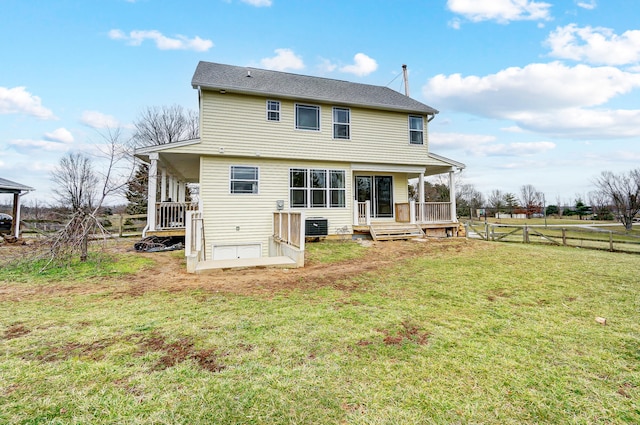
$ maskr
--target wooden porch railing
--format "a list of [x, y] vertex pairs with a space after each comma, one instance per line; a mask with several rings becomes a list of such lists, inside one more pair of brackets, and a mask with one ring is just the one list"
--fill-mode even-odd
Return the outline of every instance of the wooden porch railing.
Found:
[[[452, 222], [451, 211], [451, 202], [429, 202], [421, 203], [412, 201], [408, 203], [410, 216], [408, 222], [422, 224], [431, 223]], [[362, 202], [354, 201], [354, 216], [353, 225], [358, 226], [371, 225], [371, 208], [370, 201]], [[401, 204], [406, 207], [408, 204]], [[405, 217], [402, 221], [406, 221]]]
[[156, 204], [156, 230], [185, 228], [186, 218], [186, 211], [198, 211], [198, 203], [194, 202], [161, 202]]
[[280, 242], [294, 246], [302, 250], [304, 249], [304, 214], [300, 212], [293, 212], [280, 211], [274, 212], [273, 219], [273, 237]]
[[416, 202], [415, 205], [416, 211], [415, 215], [417, 223], [449, 222], [453, 221], [451, 215], [451, 202], [428, 202], [422, 203]]

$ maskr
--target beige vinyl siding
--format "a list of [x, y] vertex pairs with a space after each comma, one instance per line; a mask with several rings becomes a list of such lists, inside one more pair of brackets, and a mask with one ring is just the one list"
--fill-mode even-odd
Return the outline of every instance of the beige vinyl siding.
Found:
[[[352, 175], [347, 163], [336, 163], [278, 160], [260, 158], [214, 157], [202, 156], [200, 163], [200, 194], [203, 211], [207, 258], [211, 258], [211, 248], [213, 244], [241, 244], [258, 243], [262, 244], [262, 256], [268, 256], [268, 246], [269, 238], [272, 234], [273, 214], [276, 210], [276, 201], [284, 200], [285, 210], [289, 210], [289, 168], [317, 168], [346, 170], [346, 208], [312, 208], [308, 209], [296, 208], [292, 211], [304, 211], [307, 217], [322, 217], [328, 219], [329, 233], [335, 234], [337, 228], [352, 224]], [[259, 194], [231, 194], [229, 190], [229, 171], [231, 165], [255, 166], [259, 168]]]
[[[286, 99], [272, 99], [281, 101], [280, 121], [267, 121], [266, 116], [266, 98], [253, 96], [202, 91], [201, 142], [197, 150], [204, 154], [218, 155], [223, 151], [225, 156], [242, 156], [270, 158], [378, 163], [387, 164], [424, 164], [428, 157], [427, 135], [425, 127], [425, 145], [413, 145], [409, 143], [408, 113], [373, 110], [351, 107], [351, 139], [333, 139], [332, 106], [346, 107], [338, 104], [320, 104], [312, 102], [298, 102]], [[321, 106], [321, 131], [295, 130], [295, 103]]]

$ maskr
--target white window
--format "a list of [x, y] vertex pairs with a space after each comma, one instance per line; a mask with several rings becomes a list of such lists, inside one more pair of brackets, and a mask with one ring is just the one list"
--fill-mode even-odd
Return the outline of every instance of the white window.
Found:
[[409, 116], [409, 126], [410, 140], [410, 144], [417, 144], [422, 145], [423, 143], [424, 124], [422, 116]]
[[290, 206], [293, 208], [344, 208], [346, 205], [346, 189], [345, 185], [346, 179], [346, 172], [342, 170], [292, 168], [290, 171]]
[[230, 193], [235, 194], [258, 194], [259, 172], [258, 167], [246, 166], [230, 166]]
[[314, 131], [320, 131], [320, 107], [308, 105], [296, 104], [295, 107], [295, 115], [296, 129]]
[[268, 100], [267, 101], [267, 120], [270, 121], [280, 121], [280, 110], [281, 106], [280, 101]]
[[333, 110], [333, 139], [350, 139], [350, 109], [334, 107]]

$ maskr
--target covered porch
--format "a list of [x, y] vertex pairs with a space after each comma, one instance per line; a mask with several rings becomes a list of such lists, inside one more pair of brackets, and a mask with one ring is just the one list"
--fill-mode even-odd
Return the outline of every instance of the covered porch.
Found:
[[12, 209], [12, 222], [10, 231], [10, 235], [16, 238], [20, 237], [21, 204], [21, 198], [29, 192], [34, 190], [34, 188], [18, 183], [2, 178], [0, 178], [0, 194], [9, 194], [13, 196]]
[[192, 183], [199, 183], [199, 155], [179, 152], [181, 147], [186, 147], [199, 143], [200, 139], [195, 139], [163, 145], [136, 149], [135, 156], [149, 165], [148, 183], [147, 224], [143, 232], [143, 237], [150, 236], [185, 236], [185, 230], [187, 226], [187, 213], [200, 210], [198, 200], [192, 200], [187, 186]]
[[[416, 171], [408, 171], [408, 180], [417, 179], [417, 187], [415, 199], [410, 199], [406, 202], [389, 202], [386, 208], [387, 214], [380, 214], [380, 195], [377, 199], [375, 194], [381, 190], [374, 187], [372, 196], [364, 195], [357, 177], [354, 190], [355, 196], [353, 211], [353, 226], [354, 233], [370, 233], [375, 240], [376, 229], [385, 229], [393, 233], [393, 228], [397, 229], [397, 234], [418, 235], [411, 229], [416, 229], [424, 235], [431, 236], [457, 236], [459, 226], [456, 208], [456, 174], [465, 169], [465, 164], [431, 153], [428, 165]], [[425, 178], [430, 176], [447, 174], [450, 202], [431, 202], [425, 198]], [[388, 211], [393, 203], [393, 211]], [[393, 199], [392, 195], [389, 200]]]

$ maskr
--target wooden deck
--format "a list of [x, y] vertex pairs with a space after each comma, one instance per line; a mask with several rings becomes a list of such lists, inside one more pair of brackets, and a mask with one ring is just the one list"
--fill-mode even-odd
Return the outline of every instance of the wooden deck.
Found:
[[[383, 229], [385, 226], [392, 228], [397, 225], [398, 232], [404, 231], [402, 226], [413, 226], [421, 229], [425, 237], [457, 237], [460, 224], [459, 222], [419, 223], [415, 224], [391, 222], [385, 222], [375, 223], [375, 222], [370, 224], [372, 226], [362, 225], [353, 226], [354, 234], [369, 234], [375, 239], [371, 231], [371, 227], [374, 227], [374, 232], [376, 232], [376, 228], [379, 227]], [[393, 239], [403, 239], [398, 236]]]

